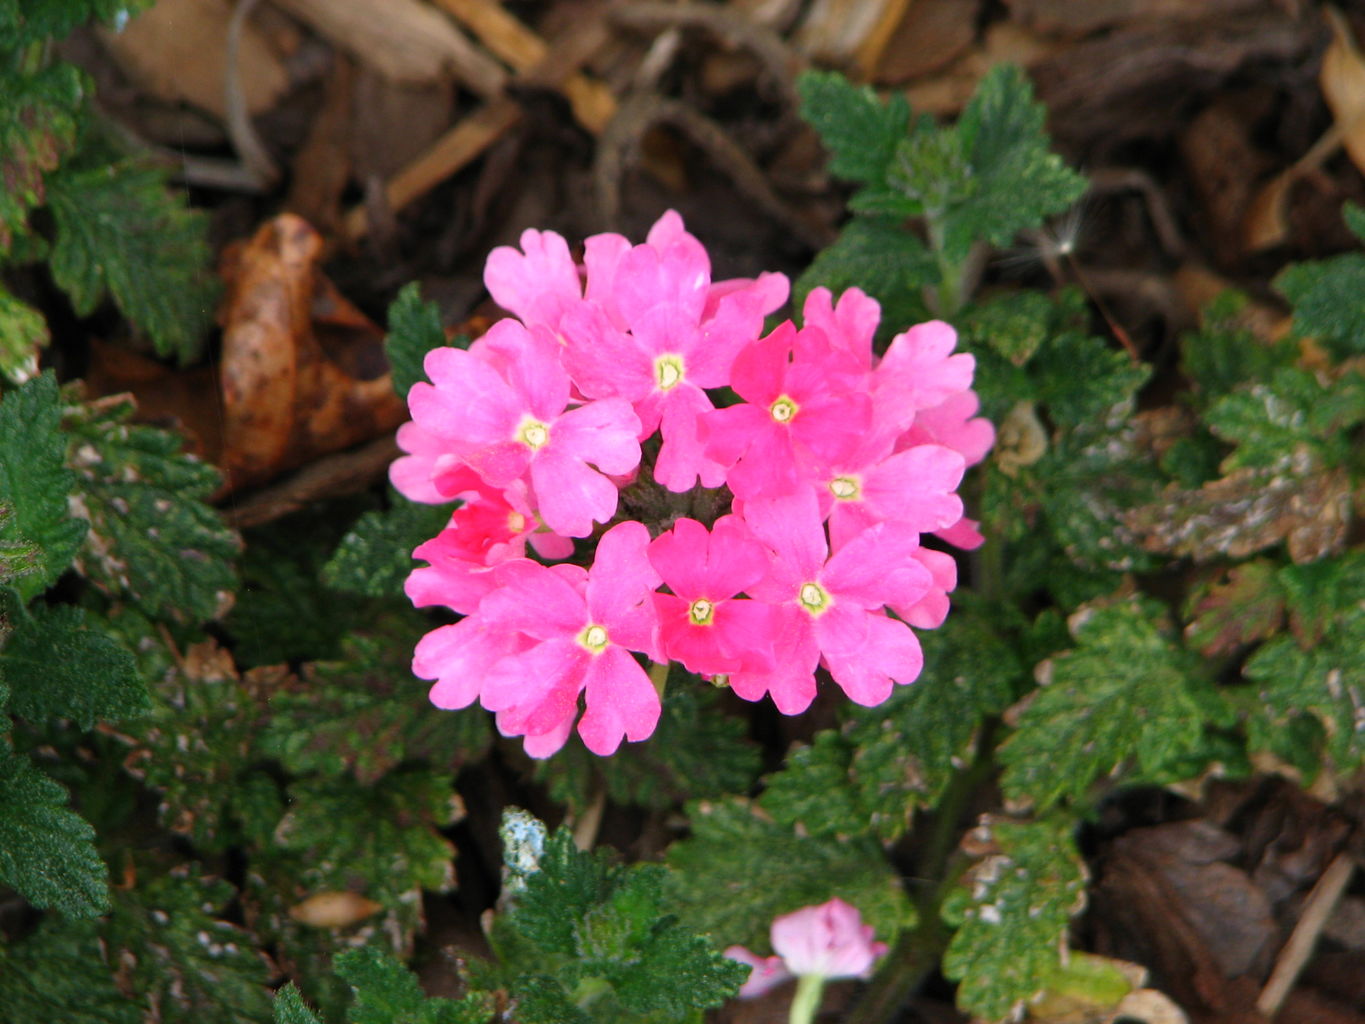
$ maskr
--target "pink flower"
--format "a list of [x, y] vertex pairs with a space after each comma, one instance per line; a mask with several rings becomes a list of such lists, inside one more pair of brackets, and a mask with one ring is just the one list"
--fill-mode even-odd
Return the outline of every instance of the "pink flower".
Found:
[[970, 388], [975, 366], [974, 357], [968, 354], [953, 354], [957, 339], [956, 331], [948, 324], [937, 320], [919, 324], [896, 336], [878, 365], [874, 375], [873, 389], [880, 414], [891, 415], [898, 431], [906, 429], [919, 411], [931, 408]]
[[806, 907], [775, 919], [769, 935], [776, 956], [762, 959], [741, 946], [731, 946], [723, 955], [756, 968], [739, 994], [746, 998], [761, 994], [791, 976], [804, 977], [813, 976], [827, 979], [870, 976], [876, 960], [887, 952], [887, 944], [875, 940], [872, 926], [863, 924], [858, 909], [837, 897], [822, 905]]
[[475, 616], [489, 629], [530, 638], [530, 645], [501, 659], [484, 673], [479, 697], [484, 707], [499, 713], [499, 725], [506, 734], [559, 739], [528, 750], [535, 757], [552, 753], [568, 734], [564, 724], [576, 717], [578, 696], [585, 692], [586, 710], [577, 728], [587, 747], [601, 756], [615, 752], [623, 737], [637, 742], [653, 734], [660, 712], [660, 699], [646, 673], [629, 651], [650, 652], [654, 648], [655, 613], [647, 598], [660, 581], [647, 557], [648, 531], [639, 522], [623, 522], [602, 536], [591, 571], [568, 565], [548, 567], [528, 562], [502, 576], [502, 585], [484, 598]]
[[863, 532], [829, 557], [815, 496], [808, 492], [789, 497], [745, 502], [742, 517], [771, 553], [769, 574], [748, 591], [756, 598], [774, 604], [777, 658], [771, 670], [731, 672], [731, 688], [744, 699], [758, 700], [768, 691], [783, 714], [797, 714], [808, 706], [815, 693], [814, 669], [822, 659], [837, 684], [857, 703], [872, 706], [886, 699], [894, 683], [908, 684], [918, 677], [923, 661], [919, 643], [908, 626], [886, 616], [882, 608], [889, 603], [913, 607], [932, 587], [931, 576], [916, 558], [919, 533], [898, 524], [881, 524]]
[[747, 668], [760, 670], [772, 666], [773, 627], [771, 606], [735, 596], [762, 579], [768, 571], [769, 555], [737, 516], [719, 518], [709, 533], [701, 523], [684, 518], [650, 544], [649, 559], [672, 594], [655, 593], [652, 599], [659, 618], [659, 641], [664, 657], [681, 662], [689, 671], [704, 675], [724, 674]]
[[559, 362], [557, 345], [544, 333], [532, 332], [510, 318], [496, 323], [486, 338], [499, 353], [514, 353], [503, 367], [495, 367], [474, 352], [451, 348], [435, 349], [426, 356], [425, 369], [433, 383], [415, 383], [409, 394], [410, 411], [424, 438], [439, 437], [452, 455], [477, 472], [487, 486], [503, 489], [527, 474], [542, 520], [558, 535], [576, 537], [589, 535], [593, 522], [606, 522], [616, 513], [617, 488], [604, 474], [625, 475], [639, 463], [638, 419], [625, 401], [609, 399], [568, 409], [571, 381]]
[[964, 470], [964, 460], [958, 452], [940, 445], [923, 444], [866, 461], [868, 448], [863, 447], [847, 460], [833, 466], [820, 494], [821, 507], [828, 512], [832, 545], [837, 548], [866, 529], [881, 522], [895, 522], [922, 533], [948, 528], [962, 520], [963, 504], [956, 491]]
[[551, 231], [525, 230], [520, 237], [522, 252], [508, 246], [498, 247], [489, 254], [485, 267], [484, 280], [490, 294], [498, 305], [517, 316], [528, 327], [539, 325], [557, 332], [562, 312], [582, 296], [582, 287], [578, 271], [563, 237]]

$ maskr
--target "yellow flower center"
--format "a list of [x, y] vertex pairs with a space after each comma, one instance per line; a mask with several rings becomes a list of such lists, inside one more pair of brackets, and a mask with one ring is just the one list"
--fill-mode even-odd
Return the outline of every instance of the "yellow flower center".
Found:
[[671, 389], [683, 380], [685, 369], [684, 364], [681, 356], [674, 354], [666, 354], [656, 358], [654, 366], [656, 380], [660, 389], [667, 391]]
[[535, 451], [548, 443], [550, 435], [548, 426], [527, 416], [520, 425], [516, 436], [519, 441]]
[[513, 511], [508, 514], [507, 523], [509, 531], [514, 535], [519, 535], [526, 529], [526, 517], [519, 512]]
[[788, 423], [794, 418], [799, 408], [793, 400], [784, 395], [776, 399], [770, 406], [770, 414], [773, 420], [779, 423]]
[[692, 623], [698, 625], [710, 625], [714, 617], [714, 607], [713, 603], [704, 599], [698, 599], [690, 605], [688, 614]]
[[831, 480], [828, 486], [831, 493], [839, 500], [855, 501], [859, 499], [861, 494], [861, 487], [860, 480], [854, 476], [840, 476]]
[[827, 591], [818, 583], [811, 581], [803, 584], [799, 590], [798, 599], [801, 606], [809, 613], [813, 615], [819, 615], [828, 609], [832, 600]]
[[579, 644], [594, 654], [599, 653], [607, 647], [609, 642], [608, 634], [603, 626], [595, 624], [590, 624], [576, 638]]

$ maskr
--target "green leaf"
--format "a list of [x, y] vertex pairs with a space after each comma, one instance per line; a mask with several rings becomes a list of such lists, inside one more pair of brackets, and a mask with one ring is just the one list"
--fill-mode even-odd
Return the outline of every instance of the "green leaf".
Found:
[[1291, 365], [1298, 355], [1298, 346], [1288, 337], [1272, 343], [1265, 342], [1241, 322], [1250, 301], [1243, 293], [1228, 291], [1223, 293], [1202, 311], [1200, 330], [1182, 335], [1180, 340], [1182, 369], [1206, 400], [1227, 394], [1243, 383], [1268, 380], [1277, 369]]
[[1268, 638], [1278, 632], [1284, 621], [1286, 595], [1276, 576], [1276, 565], [1264, 560], [1256, 560], [1229, 568], [1213, 579], [1200, 583], [1191, 594], [1187, 602], [1185, 637], [1195, 649], [1210, 657], [1229, 655], [1246, 646]]
[[1214, 434], [1237, 447], [1221, 466], [1224, 473], [1243, 467], [1266, 468], [1280, 467], [1295, 450], [1303, 447], [1315, 454], [1315, 465], [1331, 467], [1344, 461], [1352, 450], [1347, 429], [1365, 420], [1365, 378], [1354, 372], [1332, 381], [1325, 381], [1307, 369], [1288, 367], [1277, 370], [1269, 382], [1251, 384], [1216, 401], [1206, 412], [1206, 422]]
[[895, 94], [884, 104], [869, 86], [856, 86], [840, 73], [807, 70], [798, 77], [796, 87], [801, 100], [801, 116], [816, 129], [831, 156], [829, 169], [835, 176], [866, 183], [875, 183], [884, 178], [898, 143], [905, 137], [910, 119], [909, 107], [902, 95]]
[[417, 282], [411, 282], [403, 288], [388, 310], [389, 331], [385, 341], [385, 350], [390, 364], [393, 387], [400, 398], [406, 398], [413, 383], [428, 380], [422, 366], [426, 355], [431, 350], [449, 345], [462, 348], [468, 348], [469, 338], [461, 336], [453, 341], [448, 340], [442, 326], [439, 308], [435, 302], [424, 302], [420, 296], [420, 287]]
[[203, 214], [188, 210], [181, 198], [168, 191], [161, 172], [126, 161], [85, 170], [60, 170], [48, 178], [48, 201], [54, 217], [55, 237], [50, 263], [54, 280], [70, 297], [78, 315], [90, 315], [108, 291], [123, 314], [151, 338], [159, 354], [176, 357], [183, 365], [198, 356], [213, 316], [217, 285], [208, 271], [210, 257]]
[[1065, 166], [1060, 157], [1050, 152], [1045, 126], [1046, 109], [1034, 99], [1031, 84], [1017, 66], [1002, 63], [989, 71], [964, 109], [955, 129], [969, 162], [974, 186], [970, 194], [948, 212], [944, 247], [950, 258], [960, 262], [975, 241], [984, 240], [998, 247], [1008, 245], [1019, 231], [1040, 225], [1046, 217], [1065, 210], [1085, 193], [1086, 180]]
[[[965, 309], [957, 325], [963, 341], [973, 350], [988, 348], [1015, 366], [1025, 366], [1044, 344], [1055, 329], [1058, 306], [1049, 296], [1035, 291], [1022, 290], [989, 297]], [[1009, 404], [1029, 396], [1013, 393], [1009, 398]]]
[[1103, 339], [1077, 331], [1063, 331], [1053, 336], [1039, 349], [1030, 366], [1036, 384], [1038, 396], [1046, 405], [1049, 418], [1060, 428], [1096, 428], [1113, 416], [1115, 411], [1131, 409], [1137, 391], [1149, 378], [1152, 367], [1134, 362], [1124, 351], [1112, 347]]
[[858, 287], [879, 301], [882, 307], [880, 335], [888, 337], [912, 324], [927, 319], [927, 310], [919, 293], [923, 287], [938, 280], [938, 267], [931, 253], [919, 239], [893, 222], [870, 218], [856, 218], [845, 227], [835, 242], [820, 252], [798, 280], [793, 291], [794, 303], [799, 306], [813, 287], [828, 287], [836, 296], [849, 287]]
[[373, 948], [347, 950], [336, 958], [335, 969], [352, 987], [354, 999], [347, 1018], [350, 1024], [483, 1024], [492, 1014], [492, 1007], [482, 997], [472, 996], [459, 1001], [445, 998], [429, 998], [423, 993], [416, 976], [393, 957]]
[[[0, 588], [11, 587], [19, 578], [33, 574], [39, 570], [41, 553], [36, 545], [21, 539], [15, 540], [0, 540]], [[0, 539], [5, 535], [6, 523], [14, 518], [13, 506], [0, 501]], [[0, 605], [0, 647], [7, 633], [6, 618]], [[16, 606], [21, 603], [16, 593], [13, 600]]]
[[50, 339], [47, 324], [41, 313], [9, 292], [0, 282], [0, 376], [14, 383], [22, 383], [38, 373], [38, 350], [46, 346]]
[[1333, 629], [1338, 615], [1365, 601], [1365, 552], [1358, 549], [1339, 556], [1299, 565], [1288, 565], [1279, 569], [1276, 582], [1289, 609], [1291, 631], [1303, 647], [1311, 646]]
[[241, 547], [239, 536], [223, 523], [220, 513], [206, 502], [221, 480], [215, 468], [183, 452], [184, 439], [170, 431], [129, 423], [135, 408], [131, 401], [105, 401], [69, 406], [65, 424], [71, 439], [69, 463], [78, 475], [79, 510], [91, 525], [79, 562], [84, 574], [105, 591], [125, 594], [149, 615], [180, 621], [199, 622], [218, 617], [237, 586], [232, 563]]
[[605, 784], [608, 796], [617, 803], [664, 809], [689, 798], [709, 798], [749, 789], [760, 771], [760, 752], [748, 738], [744, 720], [723, 713], [716, 689], [674, 664], [656, 732], [646, 741], [625, 745], [610, 758], [597, 757], [575, 740], [554, 757], [537, 763], [536, 776], [548, 784], [552, 798], [578, 809], [584, 808], [600, 785]]
[[1329, 769], [1336, 777], [1345, 778], [1365, 764], [1365, 719], [1359, 711], [1365, 704], [1365, 610], [1354, 604], [1340, 613], [1333, 628], [1306, 650], [1289, 637], [1276, 638], [1263, 645], [1245, 665], [1244, 674], [1259, 685], [1259, 706], [1248, 725], [1253, 748], [1276, 750], [1267, 733], [1290, 729], [1298, 718], [1314, 719], [1321, 730], [1296, 730], [1294, 735], [1301, 740], [1315, 738], [1314, 748], [1300, 756], [1286, 757], [1297, 763], [1315, 763]]
[[296, 985], [290, 982], [277, 991], [273, 1008], [275, 1024], [325, 1024], [322, 1020], [307, 1007]]
[[0, 882], [17, 890], [36, 907], [56, 909], [75, 917], [95, 916], [108, 908], [109, 896], [105, 867], [94, 847], [94, 830], [78, 815], [66, 807], [67, 795], [62, 787], [37, 770], [26, 757], [9, 749], [7, 744], [0, 742]]
[[36, 724], [58, 717], [71, 718], [81, 729], [89, 730], [99, 721], [115, 721], [139, 715], [149, 708], [147, 693], [131, 653], [114, 638], [92, 626], [84, 610], [75, 606], [48, 606], [36, 604], [31, 615], [19, 615], [13, 634], [0, 652], [0, 676], [10, 688], [10, 710]]
[[0, 1023], [5, 1024], [34, 1024], [43, 1020], [66, 1024], [145, 1024], [144, 1008], [121, 991], [117, 983], [119, 965], [108, 963], [106, 950], [97, 931], [97, 922], [49, 916], [41, 922], [35, 932], [19, 942], [0, 944]]
[[64, 465], [65, 439], [59, 428], [61, 415], [55, 378], [48, 372], [27, 382], [21, 389], [5, 394], [0, 402], [0, 502], [10, 505], [14, 514], [0, 523], [0, 543], [36, 544], [39, 550], [38, 571], [13, 581], [23, 599], [31, 598], [55, 581], [76, 553], [87, 530], [86, 522], [70, 517], [67, 498], [75, 490], [76, 478]]
[[775, 917], [837, 896], [858, 907], [879, 936], [889, 942], [914, 916], [898, 876], [886, 859], [880, 843], [865, 832], [854, 837], [804, 836], [798, 829], [775, 822], [749, 802], [733, 798], [720, 802], [698, 802], [688, 806], [692, 835], [671, 847], [666, 858], [673, 872], [668, 879], [668, 893], [678, 912], [693, 930], [710, 934], [719, 945], [738, 943], [756, 951], [768, 948], [768, 928]]
[[45, 40], [60, 40], [82, 23], [93, 20], [113, 21], [117, 24], [126, 20], [132, 14], [150, 5], [153, 0], [19, 0], [19, 7], [13, 11], [7, 25], [3, 8], [0, 6], [0, 29], [7, 29], [14, 34], [4, 36], [7, 47], [19, 48], [29, 43]]
[[437, 535], [449, 522], [453, 505], [427, 505], [410, 501], [391, 491], [389, 508], [365, 512], [344, 537], [322, 570], [322, 580], [333, 589], [375, 598], [393, 597], [402, 594], [404, 581], [414, 567], [412, 552], [419, 545]]
[[1164, 781], [1173, 764], [1199, 748], [1206, 723], [1226, 718], [1217, 694], [1202, 675], [1197, 659], [1177, 648], [1157, 627], [1163, 613], [1151, 602], [1125, 601], [1084, 607], [1070, 621], [1078, 646], [1050, 660], [1040, 670], [1046, 683], [1020, 707], [1016, 731], [1000, 749], [1005, 795], [1012, 800], [1029, 800], [1043, 810], [1064, 799], [1083, 805], [1089, 804], [1091, 787], [1102, 778], [1117, 776], [1127, 781]]
[[236, 890], [224, 881], [200, 877], [181, 866], [132, 890], [116, 891], [113, 912], [102, 930], [102, 938], [121, 967], [121, 978], [148, 1007], [156, 1007], [156, 1019], [167, 1024], [260, 1024], [269, 1013], [271, 967], [248, 931], [221, 918], [222, 909], [236, 898]]
[[300, 685], [276, 689], [271, 698], [271, 716], [259, 738], [258, 750], [300, 776], [314, 772], [334, 777], [349, 772], [362, 784], [372, 783], [405, 762], [424, 761], [435, 767], [450, 767], [479, 758], [491, 742], [488, 716], [478, 708], [444, 712], [432, 706], [426, 696], [431, 684], [412, 675], [410, 639], [414, 632], [410, 616], [398, 616], [394, 628], [377, 631], [376, 635], [347, 637], [341, 661], [307, 665]]
[[45, 175], [54, 170], [74, 144], [87, 81], [83, 73], [70, 64], [56, 62], [32, 75], [0, 70], [0, 181], [5, 184], [0, 190], [0, 257], [7, 254], [16, 235], [23, 234], [29, 210], [45, 201]]
[[[1353, 252], [1318, 261], [1307, 261], [1289, 266], [1274, 280], [1273, 285], [1294, 306], [1294, 329], [1301, 336], [1315, 338], [1340, 359], [1365, 352], [1365, 302], [1360, 301], [1365, 292], [1365, 254]], [[1346, 210], [1347, 224], [1354, 230], [1361, 227], [1363, 217], [1360, 208], [1348, 206]]]
[[958, 981], [957, 1006], [975, 1018], [999, 1021], [1017, 1014], [1059, 971], [1070, 918], [1084, 907], [1085, 870], [1072, 835], [1077, 823], [1068, 815], [1055, 815], [1026, 823], [986, 817], [972, 835], [978, 843], [990, 843], [990, 852], [969, 871], [962, 885], [951, 892], [943, 905], [943, 918], [957, 929], [942, 960], [945, 976]]

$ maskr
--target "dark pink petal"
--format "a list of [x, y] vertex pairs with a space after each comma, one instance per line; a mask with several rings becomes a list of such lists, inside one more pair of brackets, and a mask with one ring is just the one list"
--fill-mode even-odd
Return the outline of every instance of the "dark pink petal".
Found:
[[510, 717], [520, 732], [543, 732], [553, 728], [564, 717], [566, 710], [575, 708], [587, 662], [592, 656], [573, 640], [543, 641], [520, 653], [503, 658], [485, 675], [481, 698], [482, 705], [489, 710], [511, 712]]
[[746, 401], [760, 406], [765, 410], [781, 394], [786, 382], [786, 374], [796, 333], [794, 325], [789, 321], [784, 321], [765, 338], [753, 342], [744, 348], [735, 359], [731, 369], [731, 387]]
[[772, 668], [766, 671], [737, 671], [730, 674], [730, 685], [734, 692], [743, 699], [755, 701], [770, 693], [777, 710], [786, 715], [800, 714], [808, 708], [816, 693], [814, 673], [819, 661], [820, 653], [815, 641], [811, 617], [791, 603], [772, 606], [771, 619], [773, 632], [774, 660]]
[[808, 293], [803, 309], [803, 323], [822, 329], [834, 346], [848, 352], [863, 370], [872, 370], [872, 343], [880, 318], [880, 307], [877, 301], [856, 288], [847, 289], [839, 298], [837, 305], [833, 304], [831, 291], [820, 286]]
[[426, 634], [419, 642], [414, 653], [412, 668], [418, 678], [436, 680], [430, 695], [431, 702], [442, 709], [465, 708], [477, 698], [484, 678], [493, 665], [505, 657], [525, 649], [527, 641], [517, 635], [489, 629], [477, 616], [472, 615], [454, 624], [440, 627]]
[[551, 446], [542, 451], [531, 463], [531, 479], [541, 518], [552, 531], [563, 536], [586, 537], [591, 533], [593, 522], [607, 522], [615, 514], [619, 493], [615, 485], [601, 473], [591, 468], [574, 456]]
[[985, 536], [981, 533], [978, 522], [964, 516], [948, 527], [934, 531], [935, 535], [950, 544], [963, 550], [974, 550], [985, 543]]
[[554, 329], [563, 309], [582, 295], [577, 267], [572, 260], [566, 241], [555, 232], [528, 230], [520, 238], [522, 252], [507, 246], [496, 248], [490, 253], [485, 266], [484, 282], [495, 302], [528, 324], [538, 323]]
[[605, 626], [614, 637], [614, 624], [627, 612], [644, 602], [648, 594], [656, 589], [662, 580], [647, 556], [650, 543], [649, 530], [640, 522], [628, 521], [615, 525], [601, 537], [588, 578], [586, 598], [591, 621]]
[[750, 404], [739, 404], [724, 408], [700, 413], [697, 425], [699, 439], [703, 445], [707, 457], [729, 468], [735, 465], [756, 441], [780, 429], [772, 420], [766, 408]]
[[649, 559], [661, 578], [679, 597], [688, 601], [703, 597], [730, 597], [731, 593], [714, 595], [707, 593], [713, 582], [706, 564], [710, 538], [706, 528], [695, 520], [683, 518], [676, 521], [673, 528], [653, 540], [648, 551]]
[[962, 500], [956, 492], [965, 468], [965, 461], [957, 451], [941, 445], [920, 445], [894, 454], [863, 474], [862, 497], [877, 519], [902, 521], [923, 533], [947, 528], [962, 518]]
[[917, 412], [914, 423], [896, 443], [898, 451], [925, 443], [942, 444], [961, 453], [969, 466], [981, 461], [994, 442], [995, 430], [990, 421], [983, 418], [972, 418], [979, 407], [979, 400], [974, 392], [965, 391], [951, 397], [939, 405]]
[[561, 347], [546, 328], [538, 326], [529, 330], [511, 319], [499, 321], [491, 328], [486, 338], [498, 333], [507, 340], [512, 356], [503, 370], [506, 381], [521, 400], [523, 410], [543, 422], [551, 422], [563, 412], [570, 396], [570, 379], [561, 362]]
[[954, 395], [970, 388], [975, 365], [974, 357], [968, 354], [951, 354], [958, 338], [953, 328], [941, 320], [918, 324], [894, 339], [875, 372], [873, 389], [886, 407], [899, 410], [902, 425], [908, 424], [914, 413], [938, 405]]
[[818, 458], [823, 465], [830, 465], [847, 461], [862, 443], [871, 425], [871, 402], [866, 395], [857, 392], [808, 398], [793, 419], [790, 428], [794, 441]]
[[615, 276], [621, 259], [632, 247], [631, 242], [620, 234], [605, 233], [588, 237], [584, 244], [584, 264], [587, 274], [585, 298], [601, 308], [615, 325], [624, 331], [629, 325], [618, 310], [615, 295]]
[[892, 609], [901, 619], [918, 628], [937, 628], [946, 619], [949, 609], [948, 593], [955, 589], [957, 582], [957, 561], [946, 553], [927, 548], [920, 548], [915, 557], [931, 575], [932, 584], [929, 590], [920, 600], [909, 606], [892, 604]]
[[604, 757], [615, 752], [623, 736], [632, 741], [641, 741], [652, 735], [659, 719], [661, 705], [659, 697], [647, 674], [634, 659], [620, 647], [610, 646], [589, 663], [586, 674], [585, 712], [579, 724], [578, 731], [588, 749]]
[[[551, 728], [544, 732], [523, 735], [524, 752], [530, 757], [537, 759], [544, 759], [559, 751], [563, 746], [572, 730], [576, 710], [576, 705], [566, 711], [564, 717]], [[511, 719], [506, 711], [497, 716], [498, 726], [502, 735], [518, 735], [521, 733], [508, 731], [506, 724]]]
[[890, 695], [893, 683], [908, 684], [917, 678], [923, 666], [923, 656], [918, 640], [908, 625], [879, 613], [854, 610], [849, 613], [866, 617], [864, 640], [851, 650], [841, 644], [847, 632], [841, 630], [839, 636], [826, 638], [821, 630], [842, 610], [837, 605], [816, 621], [816, 633], [824, 660], [835, 681], [853, 702], [866, 706], [876, 706]]

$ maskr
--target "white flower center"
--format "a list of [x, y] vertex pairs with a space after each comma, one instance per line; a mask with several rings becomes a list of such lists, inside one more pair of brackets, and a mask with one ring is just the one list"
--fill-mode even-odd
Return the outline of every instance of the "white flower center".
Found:
[[688, 614], [692, 623], [698, 625], [710, 625], [714, 617], [714, 607], [713, 603], [704, 599], [698, 599], [690, 605]]
[[773, 420], [779, 423], [788, 423], [793, 419], [799, 408], [793, 400], [784, 395], [774, 401], [770, 407], [770, 414]]
[[803, 584], [799, 590], [798, 601], [805, 610], [813, 615], [817, 615], [825, 611], [831, 603], [830, 595], [820, 584], [812, 581]]
[[684, 364], [681, 356], [674, 354], [666, 354], [656, 358], [654, 366], [656, 380], [660, 389], [666, 391], [671, 389], [683, 380], [685, 369]]
[[535, 450], [540, 448], [549, 442], [550, 433], [547, 425], [528, 417], [523, 421], [518, 429], [517, 438], [520, 442]]
[[828, 486], [830, 491], [837, 499], [852, 501], [860, 499], [861, 489], [859, 478], [852, 476], [841, 476], [831, 480]]
[[599, 653], [608, 646], [609, 638], [606, 629], [600, 625], [591, 624], [581, 632], [577, 638], [579, 644], [593, 653]]

